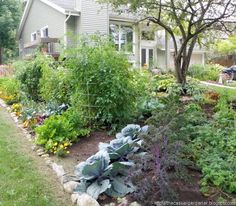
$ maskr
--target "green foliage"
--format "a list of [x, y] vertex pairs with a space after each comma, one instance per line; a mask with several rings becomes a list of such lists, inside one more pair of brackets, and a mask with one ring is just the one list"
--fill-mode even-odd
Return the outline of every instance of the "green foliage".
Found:
[[[20, 19], [21, 13], [21, 9], [20, 2], [17, 0], [10, 0], [6, 1], [1, 1], [0, 4], [0, 47], [1, 51], [3, 51], [2, 49], [4, 48], [9, 49], [14, 51], [14, 47], [16, 46], [16, 40], [15, 35], [16, 37], [16, 30], [18, 26]], [[2, 54], [1, 52], [0, 60], [0, 64], [2, 64]]]
[[139, 118], [146, 118], [151, 116], [152, 112], [153, 111], [157, 109], [163, 108], [164, 106], [157, 98], [153, 97], [148, 97], [150, 98], [145, 98], [138, 106]]
[[189, 69], [188, 75], [192, 77], [203, 81], [208, 80], [217, 81], [219, 77], [220, 72], [223, 68], [222, 66], [217, 64], [212, 64], [202, 65], [194, 64], [196, 65], [192, 65]]
[[134, 187], [132, 186], [131, 182], [126, 181], [125, 174], [127, 174], [127, 170], [133, 165], [129, 162], [115, 162], [110, 164], [110, 160], [109, 156], [107, 152], [102, 150], [85, 161], [76, 166], [75, 172], [76, 176], [80, 178], [80, 184], [75, 190], [81, 193], [85, 192], [92, 196], [93, 198], [97, 199], [99, 195], [105, 192], [107, 195], [117, 197], [122, 197], [129, 193], [134, 191]]
[[143, 150], [145, 151], [145, 154], [140, 156], [139, 154], [134, 156], [135, 165], [134, 169], [131, 173], [131, 178], [134, 184], [137, 188], [133, 195], [135, 199], [140, 201], [144, 205], [152, 205], [155, 201], [162, 200], [175, 200], [178, 198], [176, 192], [171, 185], [172, 181], [179, 179], [185, 180], [188, 176], [187, 173], [186, 166], [191, 166], [194, 164], [187, 159], [191, 153], [188, 148], [188, 145], [195, 136], [195, 132], [197, 125], [205, 123], [205, 117], [201, 109], [198, 105], [193, 103], [186, 106], [180, 103], [176, 97], [169, 96], [167, 100], [164, 108], [158, 109], [153, 111], [153, 116], [148, 119], [149, 128], [146, 133], [142, 133], [138, 137], [142, 139], [143, 141], [141, 145]]
[[57, 63], [53, 60], [51, 60], [50, 64], [44, 64], [42, 68], [42, 77], [40, 80], [40, 95], [42, 99], [46, 102], [54, 102], [58, 104], [63, 104], [61, 103], [69, 104], [72, 91], [71, 78], [70, 70], [64, 68]]
[[167, 92], [171, 95], [175, 95], [180, 96], [178, 95], [184, 94], [190, 96], [191, 96], [196, 99], [200, 99], [204, 91], [204, 87], [203, 89], [200, 85], [199, 87], [199, 82], [194, 79], [190, 78], [191, 79], [187, 79], [187, 83], [183, 86], [181, 84], [175, 83], [171, 85], [167, 88]]
[[198, 165], [201, 169], [203, 173], [203, 178], [201, 184], [205, 189], [210, 184], [212, 184], [223, 189], [224, 191], [232, 193], [236, 193], [236, 184], [235, 169], [236, 155], [235, 151], [236, 143], [236, 134], [235, 130], [236, 126], [236, 112], [231, 109], [227, 103], [227, 101], [223, 98], [222, 100], [221, 98], [216, 108], [217, 111], [210, 122], [200, 127], [198, 130], [196, 138], [193, 142], [192, 148]]
[[0, 78], [0, 98], [2, 98], [7, 104], [11, 104], [16, 103], [19, 101], [20, 97], [20, 83], [15, 78], [11, 77], [3, 77], [5, 78]]
[[35, 101], [39, 101], [40, 99], [40, 89], [39, 85], [40, 79], [42, 76], [42, 68], [44, 64], [48, 64], [50, 60], [44, 56], [38, 54], [35, 59], [28, 61], [16, 62], [14, 65], [14, 67], [16, 71], [16, 75], [17, 79], [21, 82], [22, 90], [28, 97], [29, 98]]
[[121, 130], [121, 132], [116, 134], [116, 139], [113, 140], [109, 143], [100, 143], [99, 146], [99, 150], [103, 150], [107, 151], [112, 161], [128, 161], [128, 156], [132, 154], [133, 154], [139, 150], [139, 148], [136, 144], [140, 144], [139, 139], [137, 138], [140, 133], [148, 132], [147, 131], [147, 126], [142, 127], [142, 128], [138, 125], [130, 124]]
[[97, 199], [99, 195], [105, 192], [108, 195], [114, 197], [123, 197], [127, 194], [133, 192], [135, 188], [130, 181], [126, 178], [130, 168], [133, 167], [133, 162], [129, 160], [129, 155], [139, 152], [138, 136], [139, 134], [147, 131], [147, 127], [140, 127], [139, 125], [135, 125], [131, 124], [122, 129], [122, 131], [116, 135], [116, 139], [113, 140], [109, 143], [99, 143], [99, 152], [76, 166], [75, 173], [80, 181], [80, 185], [76, 189], [77, 192], [82, 193], [86, 192], [93, 197]]
[[37, 135], [37, 144], [42, 145], [45, 147], [46, 151], [56, 154], [61, 155], [65, 155], [66, 151], [66, 150], [71, 144], [71, 143], [79, 140], [79, 137], [88, 135], [90, 131], [89, 130], [84, 128], [82, 124], [81, 117], [73, 111], [69, 110], [60, 115], [53, 115], [46, 119], [43, 125], [36, 128], [35, 131]]
[[228, 39], [220, 40], [217, 41], [214, 46], [215, 46], [215, 50], [220, 53], [223, 54], [231, 54], [235, 52], [236, 46], [236, 37], [234, 36], [230, 36]]
[[66, 54], [67, 58], [65, 62], [66, 67], [72, 69], [73, 87], [75, 90], [72, 103], [75, 107], [80, 108], [84, 116], [89, 118], [90, 121], [95, 120], [100, 123], [109, 126], [112, 124], [121, 124], [129, 120], [135, 109], [136, 92], [133, 83], [133, 76], [129, 68], [129, 64], [125, 55], [117, 52], [111, 43], [106, 38], [95, 36], [88, 37], [82, 37], [78, 40], [80, 42], [76, 48], [67, 49]]
[[171, 74], [166, 74], [162, 75], [157, 75], [155, 76], [153, 81], [155, 82], [153, 83], [155, 88], [154, 90], [160, 92], [166, 92], [169, 87], [173, 85], [176, 81], [175, 82], [175, 77]]

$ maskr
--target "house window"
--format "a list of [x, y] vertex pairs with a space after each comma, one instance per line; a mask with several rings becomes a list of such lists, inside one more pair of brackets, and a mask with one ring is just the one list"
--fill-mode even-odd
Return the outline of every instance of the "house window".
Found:
[[35, 32], [31, 34], [31, 41], [36, 41], [37, 39], [37, 33]]
[[48, 37], [48, 26], [44, 27], [41, 29], [41, 37], [43, 38], [44, 37]]
[[116, 24], [110, 24], [110, 33], [112, 37], [116, 47], [118, 51], [124, 51], [128, 53], [132, 53], [133, 51], [133, 29], [131, 26]]

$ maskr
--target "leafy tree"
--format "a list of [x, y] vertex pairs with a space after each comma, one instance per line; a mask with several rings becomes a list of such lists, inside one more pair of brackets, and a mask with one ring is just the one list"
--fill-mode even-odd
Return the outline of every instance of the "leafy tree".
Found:
[[2, 64], [3, 58], [3, 50], [4, 48], [13, 50], [15, 45], [16, 45], [16, 40], [15, 36], [16, 32], [16, 29], [19, 23], [21, 12], [21, 5], [19, 0], [0, 0], [0, 64]]
[[216, 51], [222, 54], [227, 54], [234, 53], [236, 50], [236, 37], [234, 36], [230, 36], [228, 39], [220, 40], [217, 41], [215, 45], [215, 47]]
[[168, 32], [174, 44], [174, 60], [177, 82], [183, 85], [186, 83], [186, 74], [189, 66], [192, 53], [195, 46], [199, 38], [203, 33], [212, 29], [223, 30], [227, 30], [228, 24], [233, 22], [233, 16], [235, 16], [236, 6], [235, 0], [138, 0], [102, 0], [100, 1], [110, 3], [113, 7], [117, 8], [123, 5], [128, 5], [131, 11], [138, 13], [142, 20], [146, 20], [160, 26]]

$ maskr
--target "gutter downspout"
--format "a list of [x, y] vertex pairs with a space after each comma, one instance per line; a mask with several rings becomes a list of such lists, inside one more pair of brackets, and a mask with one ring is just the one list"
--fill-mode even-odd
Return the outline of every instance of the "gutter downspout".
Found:
[[69, 12], [69, 14], [65, 20], [64, 23], [64, 48], [66, 48], [68, 43], [67, 30], [67, 23], [71, 16], [71, 12]]

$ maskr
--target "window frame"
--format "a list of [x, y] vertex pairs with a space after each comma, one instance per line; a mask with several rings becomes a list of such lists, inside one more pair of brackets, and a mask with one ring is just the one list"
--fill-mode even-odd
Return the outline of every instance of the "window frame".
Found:
[[122, 51], [122, 27], [128, 27], [132, 28], [132, 51], [125, 51], [125, 53], [129, 54], [134, 53], [134, 49], [135, 41], [134, 43], [135, 37], [135, 30], [132, 24], [130, 24], [123, 22], [110, 21], [109, 24], [109, 36], [110, 34], [113, 38], [111, 31], [110, 33], [110, 25], [112, 25], [112, 24], [117, 26], [118, 28], [118, 45], [117, 43], [118, 47], [117, 50], [120, 51]]
[[[31, 42], [38, 40], [37, 39], [37, 32], [36, 31], [32, 33], [31, 34]], [[35, 38], [34, 39], [34, 37], [35, 37]]]
[[[43, 27], [40, 29], [40, 37], [43, 38], [49, 37], [49, 32], [48, 25]], [[44, 30], [46, 30], [47, 28], [48, 32], [47, 30], [48, 35], [46, 36], [44, 36]]]

